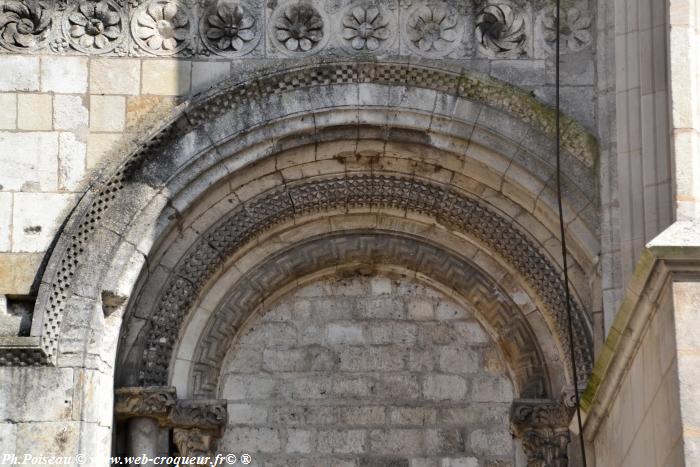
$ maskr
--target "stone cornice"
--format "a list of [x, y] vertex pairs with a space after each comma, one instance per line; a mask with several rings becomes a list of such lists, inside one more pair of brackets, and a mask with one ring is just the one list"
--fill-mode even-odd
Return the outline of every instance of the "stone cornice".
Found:
[[649, 243], [641, 256], [604, 345], [597, 359], [587, 387], [581, 399], [582, 416], [584, 417], [584, 434], [588, 440], [594, 439], [598, 430], [608, 413], [620, 388], [630, 361], [636, 353], [648, 323], [655, 312], [659, 299], [668, 289], [669, 283], [677, 276], [700, 276], [700, 225], [687, 222], [676, 222]]

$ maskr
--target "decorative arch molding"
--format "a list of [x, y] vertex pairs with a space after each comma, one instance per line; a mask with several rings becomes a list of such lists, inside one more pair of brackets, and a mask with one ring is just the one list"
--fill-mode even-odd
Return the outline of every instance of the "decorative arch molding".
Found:
[[[500, 256], [514, 268], [535, 291], [545, 306], [545, 318], [557, 340], [564, 360], [568, 346], [567, 322], [562, 299], [564, 295], [563, 285], [556, 268], [523, 233], [509, 222], [452, 187], [419, 180], [379, 174], [357, 174], [317, 180], [305, 180], [273, 189], [240, 205], [208, 231], [204, 232], [173, 270], [148, 319], [150, 324], [145, 341], [140, 384], [148, 386], [164, 386], [168, 384], [168, 369], [171, 363], [173, 347], [177, 341], [183, 321], [195, 303], [204, 286], [231, 255], [262, 232], [277, 224], [305, 214], [336, 210], [347, 210], [359, 207], [377, 209], [397, 209], [428, 215], [440, 224], [473, 237], [490, 251]], [[584, 311], [578, 304], [574, 304], [574, 323], [577, 353], [576, 363], [581, 375], [588, 375], [593, 362], [591, 334]], [[262, 283], [248, 290], [248, 295], [239, 299], [247, 305], [264, 300], [260, 290], [272, 290], [280, 285]], [[203, 382], [204, 392], [211, 398], [212, 384]], [[441, 274], [435, 266], [431, 271]]]
[[[356, 118], [345, 121], [344, 132], [357, 130], [358, 139], [364, 125], [374, 128], [375, 137], [388, 140], [415, 118], [413, 131], [428, 145], [446, 145], [448, 137], [456, 139], [469, 137], [454, 133], [465, 128], [464, 118], [456, 110], [460, 102], [476, 103], [487, 117], [479, 125], [505, 126], [502, 131], [519, 133], [517, 148], [544, 155], [553, 130], [554, 112], [527, 94], [492, 80], [464, 73], [461, 69], [445, 70], [404, 63], [335, 62], [304, 63], [286, 71], [260, 72], [240, 82], [233, 80], [183, 106], [182, 111], [98, 176], [71, 216], [57, 242], [43, 277], [32, 323], [31, 342], [5, 349], [0, 356], [0, 365], [56, 364], [59, 355], [78, 357], [102, 351], [86, 345], [95, 331], [86, 324], [99, 306], [109, 306], [104, 293], [111, 290], [110, 282], [130, 274], [127, 270], [141, 268], [138, 264], [124, 265], [123, 252], [131, 249], [136, 258], [149, 252], [138, 252], [128, 235], [155, 221], [176, 194], [190, 188], [196, 180], [217, 164], [226, 164], [227, 171], [234, 172], [247, 163], [240, 155], [244, 149], [268, 140], [273, 142], [268, 154], [285, 147], [287, 134], [313, 143], [332, 136], [326, 130], [333, 127], [333, 114], [323, 114], [324, 110], [340, 108]], [[595, 183], [596, 149], [595, 140], [573, 121], [565, 118], [564, 139], [567, 181], [571, 188], [590, 195], [592, 206], [596, 205]], [[300, 113], [312, 118], [278, 126], [284, 117]], [[590, 333], [581, 314], [587, 342], [584, 352], [591, 353]], [[383, 119], [374, 119], [370, 108], [384, 110]], [[65, 336], [61, 327], [70, 322], [70, 336]], [[165, 200], [154, 215], [148, 208]], [[523, 142], [523, 131], [531, 138]], [[134, 277], [125, 279], [133, 286]], [[550, 265], [556, 277], [557, 267]]]
[[231, 291], [210, 317], [194, 351], [194, 358], [188, 368], [179, 370], [186, 373], [190, 387], [187, 392], [198, 398], [216, 398], [220, 389], [221, 371], [239, 331], [245, 322], [252, 318], [260, 307], [273, 300], [270, 291], [282, 291], [328, 275], [353, 273], [368, 274], [388, 271], [425, 282], [467, 305], [486, 327], [503, 354], [517, 392], [521, 397], [538, 398], [549, 396], [552, 392], [546, 362], [538, 341], [522, 311], [493, 280], [468, 261], [441, 246], [434, 245], [425, 239], [377, 229], [373, 231], [339, 231], [314, 237], [292, 245], [262, 261], [231, 287]]

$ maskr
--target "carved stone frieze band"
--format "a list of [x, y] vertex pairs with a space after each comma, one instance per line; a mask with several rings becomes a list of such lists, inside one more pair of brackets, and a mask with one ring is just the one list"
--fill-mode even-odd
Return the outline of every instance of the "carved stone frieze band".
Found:
[[[401, 42], [409, 53], [427, 57], [469, 58], [478, 55], [473, 43], [478, 44], [478, 54], [498, 58], [517, 58], [530, 55], [534, 42], [539, 41], [544, 51], [552, 41], [552, 12], [548, 1], [529, 6], [517, 2], [472, 0], [467, 2], [425, 0], [408, 2], [394, 0], [382, 1], [348, 1], [346, 10], [336, 13], [335, 7], [321, 0], [274, 2], [256, 2], [248, 0], [59, 0], [54, 2], [42, 0], [1, 0], [0, 5], [0, 51], [15, 53], [37, 53], [133, 56], [254, 56], [302, 56], [325, 52], [330, 55], [380, 52]], [[584, 5], [572, 7], [565, 12], [563, 35], [565, 51], [579, 51], [591, 45], [591, 16]], [[533, 33], [530, 24], [537, 24], [541, 33]]]
[[514, 435], [521, 440], [527, 459], [527, 467], [568, 467], [568, 456], [567, 452], [570, 436], [568, 428], [573, 410], [563, 402], [551, 400], [515, 400], [511, 409], [511, 429]]

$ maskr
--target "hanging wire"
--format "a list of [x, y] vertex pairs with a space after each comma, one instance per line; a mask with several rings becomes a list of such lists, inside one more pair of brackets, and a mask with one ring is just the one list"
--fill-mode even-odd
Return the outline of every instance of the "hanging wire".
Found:
[[561, 150], [560, 85], [560, 24], [561, 0], [556, 0], [556, 40], [555, 69], [556, 81], [555, 85], [556, 127], [556, 180], [562, 256], [563, 263], [566, 307], [568, 323], [570, 355], [573, 373], [575, 402], [583, 467], [587, 467], [586, 455], [584, 441], [578, 384], [578, 377], [575, 356], [574, 334], [568, 272], [568, 264], [563, 210], [561, 182]]

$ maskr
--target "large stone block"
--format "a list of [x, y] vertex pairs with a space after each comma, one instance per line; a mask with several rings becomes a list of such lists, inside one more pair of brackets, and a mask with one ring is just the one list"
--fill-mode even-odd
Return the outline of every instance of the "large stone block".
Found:
[[141, 61], [137, 59], [125, 59], [105, 58], [103, 59], [93, 59], [90, 63], [90, 69], [89, 92], [92, 94], [110, 94], [137, 95], [140, 91], [140, 83]]
[[63, 422], [46, 422], [24, 423], [18, 424], [17, 433], [17, 440], [16, 451], [21, 458], [28, 454], [33, 457], [48, 456], [75, 456], [79, 454], [78, 450], [81, 446], [80, 433], [80, 422], [61, 421]]
[[124, 130], [126, 119], [126, 102], [124, 96], [112, 96], [90, 95], [90, 130], [93, 132], [120, 132]]
[[13, 130], [17, 128], [17, 94], [13, 93], [0, 93], [0, 130]]
[[424, 399], [443, 400], [450, 400], [457, 401], [463, 399], [467, 390], [467, 385], [464, 379], [458, 376], [434, 374], [426, 377], [422, 389]]
[[89, 169], [97, 167], [104, 159], [106, 155], [113, 153], [118, 146], [118, 144], [122, 137], [122, 134], [98, 133], [89, 133], [87, 140], [87, 151], [86, 158], [87, 166]]
[[263, 452], [261, 453], [279, 452], [281, 447], [281, 442], [279, 432], [275, 429], [266, 427], [262, 428], [249, 428], [237, 427], [227, 429], [225, 433], [223, 441], [230, 446], [237, 446], [239, 450], [251, 453]]
[[322, 453], [340, 453], [344, 454], [351, 453], [360, 453], [365, 452], [366, 432], [362, 430], [329, 430], [318, 432], [318, 451]]
[[228, 404], [228, 415], [230, 423], [237, 425], [252, 425], [263, 424], [266, 422], [268, 413], [267, 408], [263, 405], [241, 403], [239, 404]]
[[17, 110], [17, 125], [20, 130], [47, 131], [52, 129], [52, 96], [48, 94], [23, 93], [18, 95]]
[[2, 459], [1, 455], [10, 454], [15, 454], [16, 441], [17, 431], [17, 424], [13, 423], [0, 423], [0, 459]]
[[349, 425], [358, 425], [362, 426], [371, 425], [382, 425], [385, 423], [386, 415], [386, 408], [382, 406], [366, 406], [350, 405], [352, 406], [340, 407], [337, 410], [337, 417], [338, 423]]
[[[13, 220], [13, 252], [36, 252], [45, 251], [49, 246], [58, 228], [63, 221], [65, 214], [77, 200], [77, 196], [72, 194], [50, 193], [16, 193], [14, 197]], [[34, 210], [38, 206], [42, 206], [41, 213]]]
[[329, 344], [362, 344], [365, 342], [364, 327], [361, 323], [344, 322], [339, 323], [329, 323], [327, 330], [327, 339]]
[[478, 459], [474, 457], [461, 457], [459, 458], [445, 458], [441, 460], [440, 467], [480, 467]]
[[59, 134], [59, 160], [58, 181], [59, 189], [70, 191], [77, 191], [80, 183], [86, 171], [86, 158], [87, 148], [86, 144], [77, 134], [68, 132]]
[[30, 295], [34, 284], [35, 278], [40, 269], [40, 265], [44, 256], [44, 253], [0, 253], [0, 294], [15, 295]]
[[478, 371], [482, 366], [481, 356], [478, 352], [472, 349], [461, 346], [448, 346], [439, 349], [439, 363], [441, 371], [445, 373], [455, 373], [459, 374], [472, 373]]
[[192, 88], [193, 92], [203, 91], [212, 86], [215, 85], [227, 77], [231, 74], [231, 65], [229, 61], [207, 62], [196, 61], [192, 63]]
[[44, 132], [18, 133], [0, 132], [0, 152], [3, 156], [2, 160], [4, 169], [0, 174], [0, 185], [4, 190], [31, 191], [56, 191], [57, 184], [58, 134], [53, 132]]
[[0, 57], [0, 70], [3, 70], [0, 74], [0, 91], [39, 91], [40, 83], [40, 66], [38, 57], [33, 57], [13, 55], [4, 55]]
[[264, 375], [230, 375], [226, 377], [222, 393], [222, 397], [233, 400], [265, 399], [270, 397], [274, 392], [277, 386], [278, 382], [274, 379]]
[[67, 131], [83, 130], [87, 128], [89, 123], [89, 113], [82, 96], [66, 95], [59, 94], [54, 96], [53, 106], [54, 116], [54, 128], [57, 130], [69, 130]]
[[394, 425], [422, 426], [435, 425], [437, 417], [436, 409], [431, 407], [395, 407], [390, 410], [390, 423]]
[[0, 252], [11, 251], [12, 202], [13, 198], [13, 194], [8, 192], [0, 192]]
[[292, 429], [287, 431], [287, 442], [285, 447], [285, 451], [291, 453], [311, 453], [314, 447], [314, 432], [308, 430]]
[[89, 59], [81, 57], [50, 57], [46, 56], [42, 58], [41, 69], [41, 90], [44, 92], [69, 93], [84, 93], [87, 91], [88, 71], [87, 65]]
[[395, 428], [397, 429], [371, 430], [369, 434], [370, 440], [371, 450], [376, 453], [383, 454], [400, 454], [405, 456], [418, 454], [422, 452], [424, 443], [423, 438], [424, 434], [422, 429], [403, 429]]
[[16, 422], [58, 421], [70, 419], [72, 414], [73, 394], [73, 370], [69, 368], [22, 368], [6, 367], [0, 369], [0, 387], [2, 388], [0, 406], [0, 419]]
[[429, 301], [425, 300], [412, 300], [407, 303], [408, 313], [408, 319], [415, 320], [432, 320], [435, 316], [435, 312], [433, 304]]
[[184, 95], [190, 90], [191, 70], [191, 62], [187, 61], [171, 60], [144, 60], [142, 64], [142, 76], [141, 91], [143, 94], [166, 95]]

